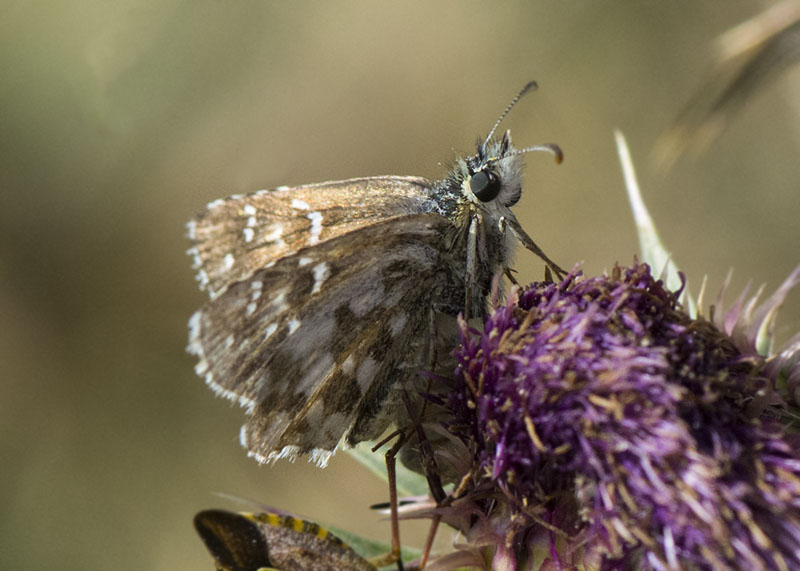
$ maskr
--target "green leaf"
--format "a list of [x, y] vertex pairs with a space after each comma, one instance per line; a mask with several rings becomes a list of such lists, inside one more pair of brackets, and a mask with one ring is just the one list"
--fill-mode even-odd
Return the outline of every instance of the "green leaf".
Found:
[[[324, 526], [350, 546], [355, 552], [365, 559], [370, 559], [386, 555], [392, 549], [390, 544], [380, 541], [364, 537], [337, 527], [329, 526]], [[421, 556], [421, 550], [413, 548], [401, 547], [401, 555], [404, 562], [411, 561], [417, 559]], [[385, 568], [397, 568], [396, 563], [393, 563]]]
[[[428, 486], [427, 481], [423, 476], [408, 469], [398, 461], [396, 465], [396, 483], [398, 496], [423, 496], [428, 494]], [[384, 482], [388, 482], [385, 465], [385, 454], [379, 451], [373, 453], [371, 449], [374, 443], [364, 442], [353, 448], [346, 449], [349, 454]]]

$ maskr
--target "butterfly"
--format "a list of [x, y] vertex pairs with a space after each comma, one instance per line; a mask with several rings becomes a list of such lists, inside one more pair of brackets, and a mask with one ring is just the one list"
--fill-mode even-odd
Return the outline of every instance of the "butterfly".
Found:
[[212, 556], [219, 571], [259, 571], [263, 570], [300, 571], [311, 569], [321, 571], [376, 571], [376, 567], [357, 553], [339, 538], [318, 524], [287, 515], [269, 512], [255, 514], [230, 512], [222, 510], [204, 510], [194, 517], [194, 526]]
[[531, 81], [518, 93], [471, 156], [458, 159], [442, 180], [397, 176], [381, 176], [271, 189], [214, 201], [187, 226], [199, 286], [209, 294], [209, 301], [191, 317], [188, 351], [197, 357], [196, 371], [217, 394], [239, 403], [248, 415], [239, 437], [248, 454], [262, 463], [306, 454], [323, 467], [340, 444], [348, 447], [378, 436], [392, 423], [406, 419], [403, 396], [425, 388], [418, 371], [434, 365], [448, 330], [459, 314], [483, 317], [494, 276], [505, 273], [510, 278], [513, 252], [518, 242], [540, 257], [558, 278], [565, 274], [527, 235], [511, 210], [522, 194], [522, 159], [525, 152], [545, 150], [562, 159], [560, 148], [551, 144], [515, 149], [509, 131], [495, 138], [496, 129], [517, 101], [537, 85]]

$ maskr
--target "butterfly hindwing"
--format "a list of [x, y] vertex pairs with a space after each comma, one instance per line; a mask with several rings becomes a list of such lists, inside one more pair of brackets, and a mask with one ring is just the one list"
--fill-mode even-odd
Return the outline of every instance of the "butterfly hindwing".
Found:
[[360, 228], [287, 256], [241, 280], [230, 284], [193, 316], [189, 349], [200, 358], [196, 369], [219, 394], [238, 401], [250, 413], [241, 438], [251, 455], [262, 461], [308, 453], [322, 465], [345, 434], [350, 444], [379, 434], [390, 420], [385, 413], [398, 398], [397, 387], [400, 380], [405, 386], [425, 364], [431, 348], [430, 315], [446, 284], [454, 283], [448, 265], [442, 261], [443, 243], [452, 232], [452, 224], [438, 214], [416, 214]]

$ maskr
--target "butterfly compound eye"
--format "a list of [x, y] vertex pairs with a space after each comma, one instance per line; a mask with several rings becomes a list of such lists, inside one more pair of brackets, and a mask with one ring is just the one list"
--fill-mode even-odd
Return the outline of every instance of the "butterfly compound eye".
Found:
[[475, 173], [470, 180], [470, 189], [477, 198], [483, 202], [488, 202], [496, 198], [500, 191], [501, 183], [496, 174], [490, 171], [485, 170]]

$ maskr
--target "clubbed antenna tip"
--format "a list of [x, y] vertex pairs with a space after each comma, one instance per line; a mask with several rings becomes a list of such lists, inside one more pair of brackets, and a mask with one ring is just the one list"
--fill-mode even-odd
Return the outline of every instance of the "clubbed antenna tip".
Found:
[[490, 131], [483, 143], [481, 148], [485, 148], [488, 143], [491, 139], [499, 126], [510, 111], [519, 100], [527, 93], [538, 88], [538, 85], [536, 81], [529, 81], [517, 94], [512, 100], [502, 113]]

